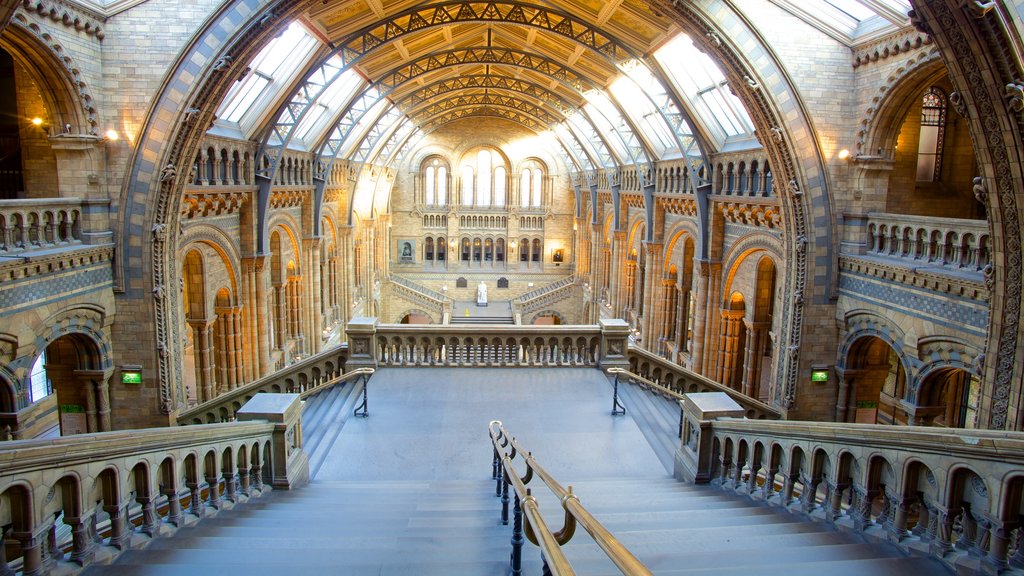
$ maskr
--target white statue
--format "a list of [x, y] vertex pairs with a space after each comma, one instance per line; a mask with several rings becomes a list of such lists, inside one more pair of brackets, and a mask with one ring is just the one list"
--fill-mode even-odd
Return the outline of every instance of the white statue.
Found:
[[485, 284], [482, 280], [477, 288], [477, 306], [487, 306], [487, 289]]

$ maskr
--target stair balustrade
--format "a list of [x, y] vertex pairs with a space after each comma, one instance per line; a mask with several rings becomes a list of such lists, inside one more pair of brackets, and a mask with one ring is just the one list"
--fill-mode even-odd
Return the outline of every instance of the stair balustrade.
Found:
[[744, 408], [712, 394], [687, 394], [684, 400], [684, 433], [676, 458], [676, 475], [679, 479], [707, 483], [876, 540], [892, 542], [909, 554], [929, 555], [945, 563], [953, 572], [997, 574], [1011, 566], [1019, 567], [1024, 529], [1019, 511], [1024, 503], [1024, 434], [1014, 432], [859, 424], [752, 420], [741, 418]]
[[343, 345], [313, 355], [252, 382], [223, 393], [211, 400], [198, 405], [179, 414], [178, 424], [183, 425], [222, 422], [228, 422], [235, 419], [235, 413], [249, 400], [258, 393], [296, 393], [308, 396], [307, 392], [322, 390], [327, 386], [349, 381], [372, 374], [372, 369], [368, 372], [356, 369], [342, 374], [348, 355], [348, 347]]
[[105, 563], [130, 548], [146, 545], [147, 540], [171, 535], [180, 528], [261, 495], [271, 488], [293, 489], [308, 481], [308, 464], [301, 446], [300, 401], [296, 394], [254, 402], [238, 414], [246, 421], [175, 428], [157, 428], [94, 433], [42, 440], [15, 440], [0, 444], [0, 498], [12, 523], [0, 528], [0, 574], [40, 575], [55, 572], [70, 573], [92, 563]]
[[[581, 526], [623, 574], [640, 576], [653, 574], [630, 552], [582, 505], [570, 486], [565, 489], [506, 430], [500, 421], [492, 421], [487, 425], [493, 448], [492, 477], [496, 482], [496, 491], [502, 500], [502, 522], [508, 524], [509, 487], [513, 487], [513, 551], [509, 559], [512, 575], [521, 575], [521, 551], [524, 533], [528, 541], [541, 548], [545, 574], [557, 576], [576, 574], [560, 549], [574, 536], [577, 525]], [[534, 477], [539, 478], [561, 504], [565, 513], [563, 527], [554, 533], [547, 527], [531, 489], [526, 486]], [[526, 467], [525, 475], [520, 477], [512, 460], [519, 456]]]
[[630, 346], [628, 352], [629, 370], [612, 373], [609, 369], [609, 374], [626, 379], [657, 390], [664, 395], [679, 400], [687, 393], [723, 392], [744, 408], [746, 417], [753, 419], [769, 419], [776, 420], [781, 418], [781, 413], [778, 409], [729, 387], [709, 379], [658, 356], [642, 348]]

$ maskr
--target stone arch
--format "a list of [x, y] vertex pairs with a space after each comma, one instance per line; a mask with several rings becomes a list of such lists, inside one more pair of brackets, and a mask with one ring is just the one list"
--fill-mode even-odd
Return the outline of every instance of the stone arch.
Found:
[[[53, 36], [23, 14], [17, 12], [6, 29], [8, 33], [0, 38], [0, 46], [12, 53], [28, 60], [33, 65], [25, 67], [39, 85], [46, 88], [42, 94], [47, 103], [47, 109], [56, 112], [52, 124], [59, 129], [55, 133], [65, 133], [62, 126], [69, 124], [73, 127], [85, 128], [80, 133], [98, 136], [98, 125], [96, 103], [77, 65], [64, 48]], [[59, 78], [58, 84], [53, 82], [53, 78]]]
[[565, 318], [559, 311], [548, 309], [550, 310], [543, 310], [536, 313], [531, 319], [529, 324], [537, 324], [539, 319], [546, 318], [551, 318], [554, 320], [553, 324], [558, 325], [568, 324]]
[[882, 156], [881, 151], [892, 151], [903, 120], [919, 95], [922, 89], [937, 79], [947, 74], [936, 46], [932, 46], [924, 49], [888, 77], [861, 118], [856, 147], [858, 155], [875, 156]]
[[[750, 112], [758, 133], [778, 135], [765, 141], [776, 181], [791, 182], [788, 192], [780, 195], [784, 208], [787, 252], [795, 255], [784, 272], [783, 294], [801, 292], [814, 295], [814, 304], [827, 305], [833, 290], [832, 213], [827, 172], [807, 113], [784, 68], [741, 16], [729, 6], [710, 17], [702, 6], [658, 0], [651, 5], [677, 23], [710, 50]], [[239, 0], [227, 4], [192, 39], [164, 77], [164, 91], [158, 95], [143, 124], [119, 205], [124, 213], [144, 213], [146, 225], [168, 226], [173, 232], [178, 215], [175, 199], [185, 184], [177, 170], [192, 158], [205, 129], [236, 75], [240, 63], [244, 63], [302, 7], [283, 0], [254, 11]], [[792, 306], [785, 302], [781, 344], [790, 352], [777, 370], [785, 392], [782, 404], [788, 409], [795, 406], [799, 345], [804, 331], [803, 306]], [[143, 244], [142, 251], [121, 250], [119, 278], [134, 277], [147, 269], [146, 261], [166, 262], [166, 246], [160, 241]], [[159, 286], [168, 285], [166, 270], [158, 263], [145, 280]], [[140, 233], [124, 217], [118, 238], [126, 244]], [[797, 160], [792, 142], [811, 142], [815, 151]], [[159, 378], [166, 381], [175, 371], [164, 359], [159, 362]], [[174, 328], [160, 324], [157, 340], [172, 340]], [[813, 213], [830, 215], [815, 227], [807, 215]], [[169, 88], [182, 82], [191, 89], [179, 93]], [[163, 317], [164, 303], [156, 301], [157, 317]], [[761, 52], [754, 67], [754, 57], [740, 48]], [[796, 109], [782, 114], [784, 100]], [[756, 78], [749, 76], [755, 68], [763, 71]], [[819, 289], [807, 290], [807, 281]]]

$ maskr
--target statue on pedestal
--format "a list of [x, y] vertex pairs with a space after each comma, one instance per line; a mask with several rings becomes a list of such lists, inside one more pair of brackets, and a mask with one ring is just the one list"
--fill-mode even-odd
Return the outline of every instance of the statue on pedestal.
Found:
[[487, 289], [485, 284], [482, 280], [477, 287], [477, 306], [487, 306]]

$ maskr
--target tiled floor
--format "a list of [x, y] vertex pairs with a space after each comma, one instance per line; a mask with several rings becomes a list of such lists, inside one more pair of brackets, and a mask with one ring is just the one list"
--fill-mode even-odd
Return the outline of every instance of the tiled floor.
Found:
[[563, 483], [580, 479], [637, 476], [666, 476], [666, 472], [631, 418], [610, 415], [612, 387], [600, 371], [593, 369], [428, 369], [380, 369], [369, 383], [370, 418], [349, 420], [314, 480], [472, 480], [487, 476], [491, 454], [486, 428], [489, 421], [497, 419], [532, 452], [541, 464]]

